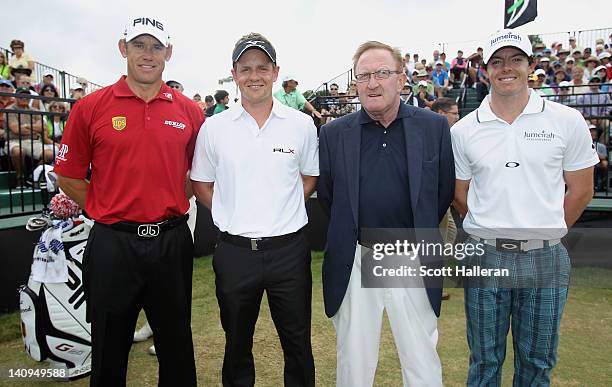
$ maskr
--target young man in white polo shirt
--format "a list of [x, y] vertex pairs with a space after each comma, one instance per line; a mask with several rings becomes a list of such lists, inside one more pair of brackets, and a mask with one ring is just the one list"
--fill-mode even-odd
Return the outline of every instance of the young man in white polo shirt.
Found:
[[275, 50], [267, 39], [258, 34], [248, 34], [237, 42], [232, 55], [232, 75], [241, 91], [241, 102], [207, 120], [198, 137], [191, 174], [195, 193], [199, 201], [211, 209], [214, 222], [221, 232], [213, 260], [216, 277], [216, 291], [226, 342], [222, 377], [224, 386], [252, 386], [256, 382], [252, 350], [253, 334], [264, 290], [266, 291], [272, 317], [278, 332], [285, 358], [284, 381], [287, 386], [314, 386], [314, 364], [311, 346], [311, 289], [310, 250], [303, 228], [308, 221], [304, 202], [314, 191], [319, 173], [317, 134], [313, 121], [309, 116], [283, 105], [272, 97], [272, 86], [278, 75]]
[[456, 170], [455, 206], [465, 215], [464, 227], [474, 243], [484, 244], [484, 255], [470, 257], [465, 264], [491, 268], [508, 268], [510, 278], [484, 278], [474, 287], [466, 286], [465, 304], [470, 361], [467, 386], [501, 385], [501, 372], [506, 352], [506, 338], [511, 325], [515, 352], [515, 385], [550, 385], [550, 371], [555, 366], [560, 322], [567, 296], [570, 263], [568, 255], [560, 240], [579, 217], [593, 195], [593, 167], [598, 161], [584, 120], [578, 111], [544, 99], [527, 87], [527, 78], [532, 70], [531, 45], [527, 36], [510, 30], [505, 30], [492, 35], [486, 46], [484, 62], [491, 81], [491, 93], [476, 110], [457, 123], [451, 130]]

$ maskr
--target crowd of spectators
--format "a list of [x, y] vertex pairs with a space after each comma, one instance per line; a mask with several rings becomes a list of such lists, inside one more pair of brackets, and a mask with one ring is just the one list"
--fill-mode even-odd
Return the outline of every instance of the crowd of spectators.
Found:
[[[26, 51], [24, 42], [16, 38], [10, 42], [12, 56], [7, 61], [7, 53], [0, 51], [0, 92], [13, 94], [13, 96], [0, 96], [0, 108], [9, 110], [0, 115], [0, 170], [10, 168], [15, 170], [17, 187], [36, 184], [28, 180], [26, 171], [44, 163], [51, 163], [58, 151], [68, 113], [71, 106], [68, 102], [53, 99], [61, 97], [54, 80], [54, 74], [48, 73], [43, 75], [40, 82], [36, 83], [35, 63], [33, 57]], [[80, 76], [70, 87], [70, 99], [78, 100], [87, 94], [88, 81]], [[45, 98], [30, 98], [33, 96], [39, 96]]]
[[[601, 38], [596, 40], [594, 48], [578, 46], [575, 36], [569, 37], [567, 48], [560, 42], [554, 42], [548, 46], [542, 42], [533, 42], [533, 71], [528, 80], [529, 87], [535, 90], [542, 97], [577, 109], [584, 117], [592, 133], [594, 143], [602, 161], [596, 169], [596, 190], [605, 189], [603, 174], [607, 172], [608, 149], [612, 147], [610, 136], [610, 123], [612, 111], [612, 33], [607, 42]], [[476, 95], [479, 102], [487, 96], [490, 86], [487, 72], [482, 64], [483, 56], [482, 47], [478, 49], [466, 58], [462, 50], [458, 50], [455, 57], [448, 62], [446, 53], [434, 50], [430, 61], [417, 54], [405, 53], [403, 59], [404, 70], [408, 79], [401, 92], [401, 99], [404, 103], [431, 110], [437, 100], [446, 97], [451, 89], [464, 87], [476, 89]], [[349, 86], [346, 92], [341, 92], [337, 82], [327, 86], [328, 94], [322, 98], [323, 113], [330, 120], [358, 109], [358, 100], [356, 91]]]
[[[581, 112], [591, 127], [597, 134], [594, 138], [604, 147], [611, 147], [609, 132], [610, 128], [612, 69], [612, 34], [607, 40], [597, 39], [594, 48], [578, 46], [575, 37], [569, 37], [568, 47], [564, 47], [562, 43], [554, 42], [549, 46], [539, 41], [533, 45], [533, 71], [528, 80], [529, 86], [543, 97], [575, 108]], [[487, 73], [482, 64], [482, 47], [466, 57], [461, 49], [449, 62], [446, 53], [434, 49], [431, 59], [423, 58], [417, 53], [406, 53], [403, 58], [403, 67], [408, 79], [402, 90], [401, 98], [404, 103], [430, 110], [436, 101], [447, 96], [450, 90], [463, 87], [476, 89], [477, 101], [482, 101], [488, 93], [490, 86]], [[40, 83], [33, 83], [36, 78], [33, 57], [27, 52], [23, 41], [15, 39], [9, 44], [13, 53], [9, 60], [4, 52], [0, 52], [0, 92], [20, 94], [18, 98], [0, 95], [0, 109], [18, 109], [27, 102], [27, 109], [36, 112], [68, 113], [71, 105], [60, 101], [21, 97], [26, 95], [58, 98], [60, 94], [52, 73], [43, 75]], [[57, 150], [67, 115], [39, 115], [40, 122], [36, 121], [34, 114], [0, 114], [0, 155], [10, 155], [14, 165], [22, 165], [24, 156], [51, 160]], [[283, 80], [283, 87], [274, 94], [283, 103], [290, 103], [319, 119], [322, 124], [360, 109], [355, 80], [350, 80], [343, 91], [337, 82], [327, 85], [325, 96], [319, 100], [318, 110], [296, 90], [297, 82], [292, 76]], [[217, 89], [213, 95], [206, 95], [203, 101], [198, 93], [192, 97], [208, 118], [229, 108], [229, 92]], [[22, 127], [9, 124], [13, 115], [22, 126], [27, 120], [32, 130], [26, 134], [29, 139], [42, 139], [43, 149], [26, 148], [19, 139], [25, 135]], [[77, 100], [88, 94], [88, 80], [79, 77], [70, 88], [70, 98]], [[183, 87], [178, 81], [167, 81], [168, 85], [183, 92]], [[20, 168], [16, 166], [19, 182], [24, 181]]]

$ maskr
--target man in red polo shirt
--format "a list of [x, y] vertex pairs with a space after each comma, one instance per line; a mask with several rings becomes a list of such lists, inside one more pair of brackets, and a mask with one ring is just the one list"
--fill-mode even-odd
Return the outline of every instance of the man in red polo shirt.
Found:
[[[72, 109], [56, 159], [55, 169], [60, 187], [83, 208], [96, 222], [90, 233], [84, 260], [83, 276], [88, 304], [88, 315], [92, 328], [92, 386], [125, 386], [127, 360], [139, 311], [144, 308], [149, 322], [155, 333], [154, 341], [159, 361], [159, 385], [195, 386], [196, 377], [190, 324], [193, 244], [185, 214], [189, 207], [188, 196], [192, 195], [186, 177], [192, 159], [196, 137], [203, 120], [202, 112], [192, 101], [163, 83], [162, 72], [173, 51], [164, 24], [153, 18], [138, 18], [131, 21], [119, 43], [119, 50], [127, 62], [127, 74], [116, 83], [84, 97]], [[85, 180], [91, 166], [91, 180]]]

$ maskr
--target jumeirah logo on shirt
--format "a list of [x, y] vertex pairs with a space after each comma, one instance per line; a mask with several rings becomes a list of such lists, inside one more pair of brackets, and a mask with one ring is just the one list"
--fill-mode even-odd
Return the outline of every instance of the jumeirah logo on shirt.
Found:
[[543, 141], [547, 142], [551, 141], [555, 138], [555, 134], [552, 132], [544, 130], [540, 130], [542, 131], [533, 132], [525, 131], [524, 134], [524, 139], [527, 141]]

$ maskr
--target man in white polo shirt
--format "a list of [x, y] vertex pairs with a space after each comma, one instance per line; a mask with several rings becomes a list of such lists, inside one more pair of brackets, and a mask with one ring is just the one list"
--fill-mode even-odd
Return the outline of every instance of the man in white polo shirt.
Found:
[[232, 56], [232, 75], [241, 92], [241, 102], [207, 120], [198, 137], [191, 174], [195, 193], [199, 201], [211, 209], [214, 222], [221, 232], [213, 260], [216, 277], [216, 293], [226, 340], [222, 377], [224, 386], [252, 386], [256, 382], [252, 350], [253, 334], [264, 290], [266, 291], [271, 313], [284, 351], [284, 383], [289, 386], [314, 386], [314, 364], [311, 346], [311, 261], [310, 250], [303, 228], [308, 221], [304, 202], [314, 191], [319, 173], [317, 133], [311, 117], [284, 105], [272, 98], [272, 86], [278, 75], [275, 50], [267, 39], [259, 34], [251, 33], [237, 41]]
[[509, 269], [509, 278], [482, 278], [465, 287], [465, 308], [467, 320], [467, 338], [471, 353], [467, 386], [501, 385], [501, 372], [506, 352], [506, 338], [511, 325], [515, 355], [514, 385], [550, 385], [550, 371], [555, 366], [560, 322], [567, 296], [570, 265], [568, 254], [560, 240], [579, 217], [593, 195], [593, 166], [598, 162], [585, 121], [576, 110], [543, 99], [527, 87], [527, 78], [532, 69], [531, 45], [527, 36], [510, 30], [505, 30], [492, 35], [485, 48], [484, 65], [491, 79], [491, 93], [476, 110], [457, 123], [451, 130], [456, 171], [455, 206], [466, 216], [463, 225], [473, 242], [483, 243], [485, 254], [468, 258], [466, 264], [486, 268]]

